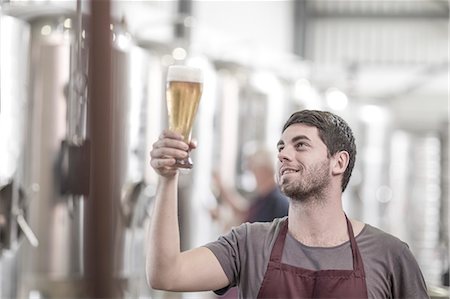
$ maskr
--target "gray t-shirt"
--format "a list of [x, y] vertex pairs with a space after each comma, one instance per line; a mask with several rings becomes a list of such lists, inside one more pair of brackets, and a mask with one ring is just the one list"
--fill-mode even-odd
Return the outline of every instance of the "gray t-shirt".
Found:
[[[428, 298], [425, 282], [416, 260], [406, 244], [395, 237], [367, 224], [366, 224], [360, 234], [355, 238], [363, 260], [366, 277], [366, 281], [369, 298]], [[230, 282], [230, 287], [239, 285], [239, 298], [257, 298], [258, 293], [266, 271], [272, 249], [284, 218], [265, 223], [246, 223], [234, 228], [231, 232], [215, 241], [205, 245], [215, 254]], [[309, 247], [302, 244], [295, 239], [288, 232], [286, 239], [282, 257], [282, 263], [313, 270], [334, 269], [353, 269], [351, 249], [349, 241], [334, 247]], [[228, 288], [216, 292], [223, 294]]]

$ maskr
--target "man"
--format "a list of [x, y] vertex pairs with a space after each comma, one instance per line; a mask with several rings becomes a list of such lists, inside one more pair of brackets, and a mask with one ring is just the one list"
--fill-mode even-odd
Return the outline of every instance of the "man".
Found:
[[[233, 212], [233, 218], [230, 222], [234, 225], [246, 222], [267, 222], [272, 221], [276, 218], [287, 216], [288, 212], [289, 203], [286, 197], [281, 193], [280, 189], [275, 180], [275, 167], [273, 152], [264, 147], [260, 147], [245, 156], [245, 160], [247, 168], [254, 176], [256, 184], [253, 198], [249, 200], [242, 196], [238, 191], [224, 183], [217, 172], [214, 176], [214, 181], [219, 193], [222, 202], [217, 208], [230, 207]], [[214, 213], [220, 215], [219, 210]]]
[[185, 145], [179, 135], [165, 131], [153, 146], [151, 164], [160, 175], [160, 181], [149, 233], [149, 248], [147, 266], [149, 282], [154, 288], [178, 291], [218, 290], [220, 294], [231, 286], [239, 285], [241, 298], [428, 298], [425, 283], [417, 263], [406, 244], [396, 238], [360, 221], [347, 219], [342, 207], [342, 194], [348, 184], [355, 161], [356, 148], [352, 132], [344, 120], [329, 112], [304, 110], [294, 113], [284, 125], [281, 138], [278, 144], [278, 183], [283, 193], [290, 198], [289, 216], [269, 223], [243, 224], [215, 242], [184, 252], [180, 252], [177, 213], [177, 170], [172, 168], [175, 158], [183, 158], [190, 147], [194, 148], [195, 144]]

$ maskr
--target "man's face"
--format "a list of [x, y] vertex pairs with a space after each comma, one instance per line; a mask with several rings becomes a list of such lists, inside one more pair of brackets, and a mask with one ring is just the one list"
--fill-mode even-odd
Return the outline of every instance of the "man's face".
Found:
[[320, 193], [327, 187], [331, 179], [330, 161], [327, 148], [319, 136], [317, 128], [303, 124], [293, 124], [284, 131], [278, 144], [278, 170], [277, 175], [278, 183], [283, 193], [292, 199], [301, 201], [311, 197]]

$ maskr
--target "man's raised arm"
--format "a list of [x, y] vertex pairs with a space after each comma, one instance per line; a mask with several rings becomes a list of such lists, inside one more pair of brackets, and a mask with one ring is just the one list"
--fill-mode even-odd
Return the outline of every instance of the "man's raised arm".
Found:
[[174, 291], [200, 291], [221, 289], [229, 284], [228, 279], [214, 254], [207, 248], [201, 247], [182, 252], [180, 250], [180, 242], [178, 216], [178, 196], [177, 192], [178, 178], [178, 170], [174, 167], [175, 159], [185, 158], [189, 149], [195, 148], [195, 144], [186, 144], [183, 140], [181, 135], [165, 130], [154, 144], [151, 153], [151, 165], [159, 175], [159, 179], [156, 196], [150, 220], [150, 225], [147, 238], [148, 246], [146, 265], [147, 278], [151, 287], [155, 289]]

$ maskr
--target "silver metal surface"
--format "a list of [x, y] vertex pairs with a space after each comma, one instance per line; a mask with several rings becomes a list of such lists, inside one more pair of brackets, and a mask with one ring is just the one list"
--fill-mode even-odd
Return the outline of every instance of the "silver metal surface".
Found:
[[1, 15], [0, 19], [1, 23], [0, 63], [1, 67], [1, 101], [0, 124], [0, 186], [4, 185], [12, 180], [14, 176], [22, 175], [21, 163], [23, 158], [23, 150], [26, 131], [28, 102], [27, 94], [28, 78], [28, 58], [29, 36], [29, 27], [27, 23], [8, 16]]
[[20, 244], [21, 235], [16, 218], [19, 214], [24, 213], [28, 202], [24, 196], [26, 192], [25, 163], [24, 156], [26, 144], [27, 115], [29, 107], [28, 94], [28, 67], [30, 27], [27, 23], [11, 17], [0, 14], [0, 85], [0, 171], [0, 216], [1, 220], [0, 257], [0, 298], [13, 298], [17, 296], [17, 279], [20, 274], [19, 266], [20, 262], [17, 255], [17, 251]]
[[59, 21], [52, 18], [43, 18], [32, 22], [31, 62], [30, 66], [32, 82], [30, 98], [31, 104], [29, 133], [27, 141], [27, 180], [31, 186], [40, 186], [30, 195], [29, 218], [29, 224], [39, 241], [39, 246], [35, 248], [25, 243], [20, 253], [20, 258], [24, 260], [22, 264], [19, 295], [26, 298], [33, 291], [37, 291], [51, 297], [61, 296], [68, 289], [56, 287], [49, 287], [60, 281], [67, 281], [63, 284], [70, 284], [70, 280], [79, 280], [83, 270], [81, 262], [82, 258], [82, 248], [80, 236], [82, 231], [83, 207], [80, 197], [62, 194], [61, 184], [63, 180], [61, 167], [62, 147], [67, 135], [67, 109], [68, 99], [65, 91], [68, 85], [70, 72], [70, 40], [67, 34], [52, 26]]

